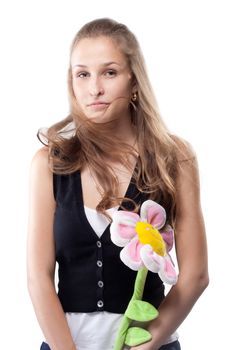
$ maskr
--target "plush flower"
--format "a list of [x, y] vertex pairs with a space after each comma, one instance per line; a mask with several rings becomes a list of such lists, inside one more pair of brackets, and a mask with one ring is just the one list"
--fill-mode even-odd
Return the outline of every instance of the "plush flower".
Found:
[[177, 280], [177, 276], [169, 252], [173, 245], [174, 233], [172, 227], [166, 224], [166, 213], [164, 208], [157, 203], [151, 200], [147, 200], [141, 206], [140, 215], [132, 212], [120, 210], [113, 213], [113, 221], [110, 227], [111, 239], [118, 246], [123, 247], [120, 253], [120, 257], [124, 264], [134, 270], [138, 271], [135, 282], [133, 294], [129, 302], [120, 325], [114, 347], [114, 350], [121, 350], [125, 344], [131, 347], [140, 345], [151, 340], [152, 336], [149, 331], [143, 328], [130, 326], [132, 321], [148, 322], [158, 317], [159, 313], [155, 307], [142, 299], [147, 274], [149, 270], [155, 273], [158, 273], [163, 282], [171, 284], [175, 284]]
[[113, 214], [113, 221], [110, 227], [111, 238], [114, 244], [123, 248], [120, 253], [120, 258], [127, 266], [136, 271], [146, 267], [149, 270], [155, 273], [158, 273], [163, 282], [170, 284], [175, 284], [177, 280], [177, 277], [175, 269], [169, 253], [173, 245], [174, 233], [172, 227], [169, 225], [165, 225], [166, 221], [166, 213], [164, 208], [157, 203], [151, 200], [147, 200], [142, 205], [140, 211], [140, 216], [135, 213], [121, 210], [117, 211]]

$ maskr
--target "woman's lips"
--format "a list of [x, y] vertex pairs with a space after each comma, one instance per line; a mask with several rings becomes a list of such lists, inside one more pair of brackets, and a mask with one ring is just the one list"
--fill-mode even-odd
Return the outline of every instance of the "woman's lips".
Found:
[[88, 107], [92, 109], [99, 110], [106, 108], [108, 105], [109, 107], [109, 103], [101, 102], [95, 102], [93, 103], [88, 105]]

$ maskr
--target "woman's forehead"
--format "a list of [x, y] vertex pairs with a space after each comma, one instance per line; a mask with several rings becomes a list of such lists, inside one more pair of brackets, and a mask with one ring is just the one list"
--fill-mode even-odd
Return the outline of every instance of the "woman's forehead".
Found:
[[115, 64], [122, 65], [126, 63], [127, 59], [125, 55], [117, 44], [116, 41], [110, 38], [101, 36], [96, 38], [85, 38], [80, 40], [74, 48], [71, 55], [71, 63], [72, 67], [75, 65], [87, 66], [94, 63], [97, 64], [107, 65], [111, 62], [114, 62]]

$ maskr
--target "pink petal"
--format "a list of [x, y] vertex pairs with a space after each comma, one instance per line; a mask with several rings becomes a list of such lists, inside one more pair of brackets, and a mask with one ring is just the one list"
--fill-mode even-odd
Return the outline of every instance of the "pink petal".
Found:
[[110, 226], [110, 234], [112, 242], [116, 245], [120, 247], [125, 247], [128, 243], [131, 240], [122, 238], [121, 237], [118, 233], [119, 232], [118, 227], [118, 225], [113, 222]]
[[161, 232], [160, 230], [160, 232], [166, 244], [167, 252], [168, 252], [172, 249], [174, 240], [174, 231], [170, 225], [166, 225], [165, 229]]
[[113, 220], [117, 220], [119, 222], [123, 221], [124, 222], [126, 221], [130, 223], [130, 222], [132, 223], [139, 220], [139, 215], [133, 212], [121, 210], [115, 210], [113, 214]]
[[123, 248], [120, 253], [120, 257], [123, 262], [129, 267], [132, 269], [137, 271], [138, 270], [142, 267], [144, 266], [141, 259], [140, 255], [140, 251], [143, 245], [141, 244], [137, 238], [135, 238]]
[[144, 202], [141, 207], [141, 216], [142, 220], [146, 221], [152, 225], [156, 228], [159, 229], [164, 226], [164, 225], [166, 221], [166, 214], [165, 210], [162, 206], [155, 202], [151, 200], [148, 200]]
[[135, 226], [133, 227], [127, 226], [129, 225], [119, 224], [118, 226], [119, 234], [122, 238], [131, 239], [136, 235]]
[[115, 244], [122, 247], [126, 246], [131, 239], [137, 235], [136, 231], [135, 230], [136, 224], [139, 220], [139, 215], [135, 213], [120, 210], [113, 213], [113, 221], [111, 225], [110, 226], [110, 230], [111, 238], [114, 244]]
[[141, 261], [140, 252], [141, 249], [143, 245], [140, 243], [138, 239], [134, 239], [127, 245], [127, 249], [129, 256], [132, 260], [139, 261]]
[[164, 261], [163, 268], [160, 270], [159, 275], [163, 282], [173, 285], [177, 282], [177, 275], [173, 265], [170, 259], [169, 255], [167, 255], [164, 259]]
[[147, 269], [153, 272], [154, 273], [158, 273], [161, 267], [161, 265], [163, 260], [164, 259], [155, 253], [154, 252], [152, 248], [149, 244], [143, 246], [140, 252], [140, 255], [143, 262]]

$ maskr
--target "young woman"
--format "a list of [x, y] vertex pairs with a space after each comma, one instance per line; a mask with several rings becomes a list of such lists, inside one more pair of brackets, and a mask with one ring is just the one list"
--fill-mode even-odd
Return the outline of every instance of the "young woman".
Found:
[[[32, 161], [30, 180], [30, 200], [27, 267], [28, 271], [28, 287], [37, 318], [46, 340], [40, 349], [65, 350], [112, 350], [120, 320], [132, 295], [136, 273], [120, 262], [118, 248], [111, 242], [109, 228], [113, 212], [121, 208], [137, 212], [142, 202], [149, 198], [161, 204], [166, 210], [168, 223], [175, 228], [175, 241], [179, 275], [177, 282], [165, 297], [163, 283], [154, 273], [147, 281], [147, 297], [159, 309], [159, 317], [148, 324], [148, 329], [152, 335], [152, 340], [139, 346], [131, 347], [131, 350], [181, 349], [176, 331], [208, 284], [207, 253], [204, 224], [200, 204], [199, 181], [196, 157], [188, 143], [169, 133], [160, 116], [147, 74], [142, 54], [135, 36], [126, 26], [110, 19], [103, 18], [85, 24], [75, 37], [71, 47], [68, 81], [70, 102], [70, 113], [67, 118], [51, 127], [45, 132], [39, 131], [39, 138], [47, 141], [46, 146], [37, 151]], [[54, 279], [56, 261], [59, 266], [59, 281], [57, 294]], [[123, 275], [127, 283], [120, 283]]]

